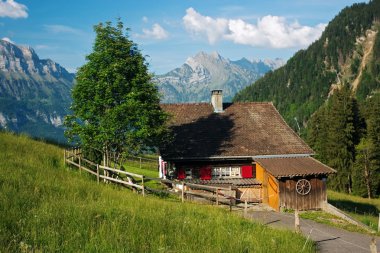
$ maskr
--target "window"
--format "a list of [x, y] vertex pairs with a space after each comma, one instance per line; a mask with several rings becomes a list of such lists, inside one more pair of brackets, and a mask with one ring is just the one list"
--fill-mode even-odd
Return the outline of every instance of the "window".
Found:
[[213, 167], [212, 170], [212, 177], [215, 178], [240, 178], [241, 176], [240, 166], [230, 166], [228, 167]]
[[186, 179], [192, 179], [192, 168], [185, 168], [185, 171]]

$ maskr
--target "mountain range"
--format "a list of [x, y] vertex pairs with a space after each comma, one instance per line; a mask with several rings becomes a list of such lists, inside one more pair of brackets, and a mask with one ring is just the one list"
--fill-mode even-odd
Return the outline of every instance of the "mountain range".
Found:
[[50, 59], [40, 59], [33, 49], [29, 47], [16, 45], [9, 41], [4, 40], [0, 40], [0, 128], [11, 130], [17, 132], [26, 132], [35, 137], [64, 142], [63, 129], [63, 118], [69, 111], [71, 100], [71, 90], [75, 76], [69, 72], [64, 68]]
[[[235, 62], [227, 59], [215, 52], [210, 54], [203, 52], [187, 59], [183, 65], [163, 75], [158, 75], [152, 79], [158, 84], [163, 103], [192, 102], [200, 102], [209, 101], [210, 91], [214, 89], [223, 89], [225, 101], [272, 101], [285, 119], [293, 128], [299, 130], [306, 127], [311, 115], [319, 109], [333, 93], [343, 85], [348, 84], [360, 103], [380, 91], [380, 0], [375, 0], [367, 3], [357, 4], [344, 8], [327, 26], [321, 37], [305, 49], [299, 51], [285, 63], [281, 60], [251, 61], [244, 58]], [[75, 76], [53, 61], [46, 59], [40, 59], [31, 47], [18, 46], [8, 41], [0, 40], [0, 128], [7, 129], [17, 132], [26, 132], [33, 136], [58, 140], [63, 140], [63, 117], [68, 114], [71, 101], [70, 93]]]
[[230, 101], [237, 92], [249, 85], [269, 71], [276, 69], [284, 64], [283, 59], [267, 60], [259, 60], [251, 61], [245, 58], [236, 61], [232, 61], [223, 57], [216, 52], [209, 54], [201, 52], [192, 57], [189, 57], [183, 65], [163, 75], [156, 76], [153, 80], [158, 85], [161, 95], [161, 101], [165, 103], [192, 102], [205, 102], [210, 100], [210, 90], [219, 89], [223, 90], [223, 97], [225, 101]]
[[[0, 128], [16, 132], [25, 132], [34, 137], [53, 140], [60, 142], [65, 142], [63, 122], [64, 116], [68, 114], [71, 102], [71, 91], [74, 82], [75, 76], [57, 63], [49, 59], [40, 59], [34, 50], [30, 47], [17, 45], [7, 40], [0, 40]], [[211, 89], [223, 89], [225, 100], [229, 101], [237, 92], [262, 76], [267, 72], [275, 69], [284, 64], [283, 60], [279, 59], [271, 60], [260, 60], [250, 61], [245, 58], [237, 61], [232, 61], [224, 58], [215, 52], [210, 54], [200, 52], [196, 56], [188, 58], [185, 64], [164, 75], [155, 76], [153, 81], [157, 83], [162, 96], [162, 102], [194, 102], [209, 101]]]

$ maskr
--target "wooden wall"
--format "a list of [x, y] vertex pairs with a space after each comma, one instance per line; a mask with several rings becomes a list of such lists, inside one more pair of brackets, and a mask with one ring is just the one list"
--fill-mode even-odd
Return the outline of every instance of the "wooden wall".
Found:
[[310, 192], [306, 195], [301, 195], [296, 192], [296, 183], [301, 178], [295, 178], [291, 179], [287, 178], [281, 179], [279, 180], [280, 192], [280, 207], [284, 208], [304, 210], [315, 209], [322, 209], [323, 203], [327, 200], [326, 187], [326, 180], [323, 180], [322, 177], [306, 177], [305, 179], [309, 180], [311, 184], [311, 188]]
[[248, 200], [246, 201], [250, 202], [260, 202], [262, 201], [262, 197], [261, 195], [262, 191], [261, 186], [256, 187], [244, 188], [241, 187], [237, 189], [237, 198], [238, 198], [242, 201]]

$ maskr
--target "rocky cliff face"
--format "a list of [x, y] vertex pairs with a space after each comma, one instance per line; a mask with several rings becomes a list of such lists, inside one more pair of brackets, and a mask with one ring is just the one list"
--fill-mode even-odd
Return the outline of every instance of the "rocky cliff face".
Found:
[[210, 91], [214, 89], [223, 89], [224, 101], [230, 101], [236, 93], [256, 80], [267, 72], [283, 65], [283, 61], [279, 59], [275, 61], [265, 60], [267, 61], [250, 61], [244, 58], [237, 61], [232, 61], [224, 58], [216, 52], [209, 54], [200, 51], [196, 56], [188, 58], [186, 62], [179, 68], [174, 69], [166, 74], [157, 76], [154, 79], [158, 86], [162, 95], [162, 102], [166, 103], [185, 102], [205, 102], [210, 100]]
[[35, 137], [45, 138], [63, 141], [63, 118], [68, 112], [71, 101], [70, 92], [74, 79], [74, 75], [70, 73], [58, 64], [51, 60], [47, 59], [40, 59], [33, 49], [29, 47], [19, 46], [4, 40], [0, 40], [0, 128], [18, 132], [25, 132]]

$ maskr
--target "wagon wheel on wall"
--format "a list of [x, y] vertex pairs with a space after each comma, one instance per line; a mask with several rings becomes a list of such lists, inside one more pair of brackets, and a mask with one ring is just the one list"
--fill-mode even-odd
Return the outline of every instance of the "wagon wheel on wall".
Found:
[[301, 179], [297, 181], [296, 186], [296, 190], [298, 194], [302, 195], [306, 195], [310, 192], [311, 188], [311, 185], [309, 181], [305, 179]]

